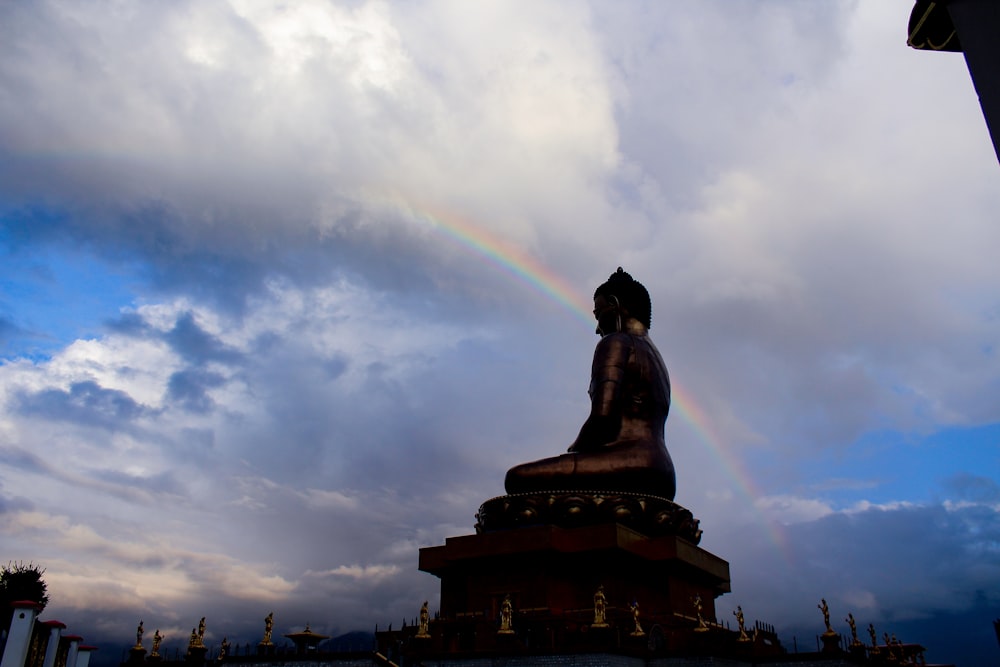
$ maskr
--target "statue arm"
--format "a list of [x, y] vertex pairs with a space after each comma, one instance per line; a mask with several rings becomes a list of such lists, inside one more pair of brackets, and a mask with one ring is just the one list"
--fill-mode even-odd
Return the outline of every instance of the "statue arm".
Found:
[[598, 344], [593, 361], [591, 383], [591, 413], [583, 425], [577, 438], [569, 448], [569, 452], [579, 452], [592, 451], [607, 443], [615, 440], [621, 426], [621, 410], [620, 399], [621, 387], [624, 380], [630, 351], [629, 343], [630, 337], [618, 333], [604, 337]]

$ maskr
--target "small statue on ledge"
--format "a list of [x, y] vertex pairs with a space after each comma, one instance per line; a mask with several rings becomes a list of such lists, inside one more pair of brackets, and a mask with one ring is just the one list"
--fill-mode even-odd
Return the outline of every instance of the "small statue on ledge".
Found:
[[702, 615], [703, 606], [703, 602], [700, 594], [696, 594], [692, 600], [692, 602], [696, 612], [697, 625], [694, 631], [697, 632], [708, 632], [709, 628], [706, 623]]
[[859, 640], [857, 635], [857, 631], [856, 622], [854, 618], [852, 613], [849, 613], [846, 619], [850, 629], [852, 638], [851, 645], [852, 647], [861, 646], [862, 644]]
[[641, 626], [640, 621], [639, 605], [637, 601], [633, 601], [631, 605], [631, 609], [633, 617], [634, 628], [629, 636], [636, 637], [642, 637], [646, 634]]
[[738, 642], [746, 643], [750, 641], [750, 637], [747, 635], [745, 627], [745, 617], [740, 605], [738, 605], [736, 610], [732, 612], [736, 616], [739, 632]]
[[830, 636], [831, 635], [836, 634], [831, 625], [830, 620], [830, 613], [825, 597], [817, 607], [821, 610], [824, 618], [825, 630], [824, 635]]
[[606, 598], [603, 585], [600, 585], [594, 595], [594, 621], [592, 627], [602, 628], [608, 626], [606, 619]]
[[259, 645], [267, 646], [271, 645], [271, 641], [273, 626], [273, 610], [265, 618], [265, 630], [263, 638]]
[[512, 603], [509, 595], [506, 595], [501, 604], [500, 625], [497, 634], [504, 635], [515, 634], [512, 625]]
[[159, 648], [161, 644], [163, 638], [158, 629], [156, 629], [153, 636], [151, 657], [159, 657]]
[[428, 601], [425, 601], [422, 606], [419, 613], [419, 621], [418, 630], [416, 637], [421, 639], [428, 638], [431, 636], [429, 632], [429, 618]]
[[217, 660], [220, 662], [224, 660], [228, 656], [230, 645], [227, 637], [224, 637], [220, 645], [219, 654]]
[[142, 639], [144, 631], [143, 625], [143, 621], [141, 619], [136, 630], [136, 640], [135, 649], [142, 649]]
[[656, 496], [673, 501], [676, 487], [674, 467], [664, 441], [664, 425], [670, 406], [671, 389], [666, 367], [657, 349], [648, 336], [651, 320], [651, 303], [647, 289], [619, 267], [594, 293], [594, 315], [598, 323], [597, 332], [602, 337], [595, 350], [590, 385], [591, 410], [576, 439], [565, 454], [515, 466], [506, 474], [505, 487], [508, 494], [571, 490], [578, 491], [625, 491]]

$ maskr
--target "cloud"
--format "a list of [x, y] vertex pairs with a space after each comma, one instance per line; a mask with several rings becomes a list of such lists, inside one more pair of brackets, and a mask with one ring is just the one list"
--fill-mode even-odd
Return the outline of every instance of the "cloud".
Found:
[[989, 503], [996, 505], [1000, 500], [1000, 486], [995, 479], [970, 473], [958, 473], [947, 480], [947, 486], [961, 499], [971, 503]]
[[[795, 636], [799, 650], [810, 650], [810, 637], [822, 631], [822, 618], [813, 608], [823, 597], [829, 602], [834, 629], [849, 637], [845, 616], [852, 612], [860, 629], [872, 622], [880, 635], [884, 631], [897, 634], [904, 641], [918, 641], [929, 649], [929, 659], [944, 659], [966, 653], [952, 642], [953, 633], [921, 620], [958, 618], [996, 608], [1000, 600], [990, 593], [992, 580], [998, 575], [995, 555], [1000, 519], [996, 509], [981, 504], [955, 508], [938, 505], [906, 505], [839, 512], [786, 526], [786, 553], [777, 555], [761, 534], [740, 530], [727, 538], [728, 549], [719, 553], [731, 562], [733, 593], [716, 601], [723, 619], [740, 603], [748, 617], [775, 624], [785, 647], [789, 649]], [[989, 648], [970, 639], [966, 661], [983, 660]]]
[[224, 383], [224, 378], [218, 374], [196, 370], [188, 370], [174, 373], [169, 380], [167, 393], [170, 400], [182, 405], [185, 409], [195, 412], [208, 412], [214, 406], [214, 402], [207, 394], [207, 390], [219, 386]]
[[832, 508], [826, 503], [813, 499], [798, 498], [790, 496], [771, 496], [758, 498], [756, 502], [756, 507], [773, 521], [784, 523], [797, 523], [805, 521], [818, 519], [832, 513]]
[[326, 577], [345, 577], [349, 579], [361, 581], [377, 581], [398, 573], [399, 569], [396, 565], [384, 566], [380, 565], [362, 566], [355, 565], [351, 566], [340, 566], [334, 569], [324, 572], [307, 572], [306, 575], [319, 578]]
[[120, 424], [130, 422], [142, 414], [142, 408], [123, 391], [105, 389], [91, 381], [72, 383], [68, 391], [51, 389], [31, 395], [25, 395], [20, 398], [18, 409], [26, 413], [49, 419], [67, 419], [104, 427], [116, 427]]
[[195, 321], [192, 313], [188, 312], [180, 315], [177, 319], [173, 329], [165, 335], [165, 339], [178, 354], [188, 362], [196, 364], [202, 364], [212, 361], [232, 361], [235, 353], [201, 328]]

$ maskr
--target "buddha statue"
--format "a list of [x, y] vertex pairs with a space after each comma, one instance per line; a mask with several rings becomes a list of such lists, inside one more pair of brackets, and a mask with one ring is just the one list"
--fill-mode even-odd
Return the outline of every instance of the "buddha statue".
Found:
[[670, 382], [664, 362], [648, 335], [651, 322], [651, 302], [646, 288], [619, 267], [594, 293], [594, 314], [598, 324], [597, 332], [601, 337], [594, 354], [590, 387], [591, 410], [578, 436], [565, 454], [515, 466], [506, 473], [505, 487], [508, 494], [554, 491], [619, 492], [654, 495], [672, 501], [675, 494], [675, 471], [664, 441], [664, 426], [670, 403]]

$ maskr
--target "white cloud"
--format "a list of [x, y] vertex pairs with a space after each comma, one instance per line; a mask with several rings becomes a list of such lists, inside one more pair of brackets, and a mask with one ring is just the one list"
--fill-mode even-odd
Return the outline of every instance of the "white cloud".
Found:
[[817, 499], [801, 498], [785, 495], [759, 497], [755, 502], [755, 506], [771, 520], [786, 524], [810, 521], [832, 514], [833, 510], [830, 505]]
[[355, 565], [347, 566], [343, 565], [333, 569], [323, 572], [306, 572], [307, 576], [322, 577], [344, 577], [355, 580], [367, 580], [378, 581], [396, 575], [399, 571], [399, 567], [395, 565]]

